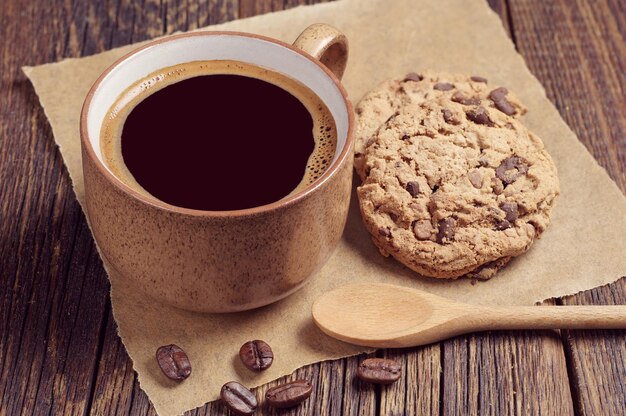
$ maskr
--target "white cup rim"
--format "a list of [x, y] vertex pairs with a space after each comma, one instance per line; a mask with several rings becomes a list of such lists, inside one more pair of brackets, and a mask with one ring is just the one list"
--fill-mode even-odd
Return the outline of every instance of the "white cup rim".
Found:
[[[293, 45], [268, 37], [250, 33], [227, 31], [202, 31], [168, 36], [152, 41], [128, 53], [109, 66], [98, 78], [89, 90], [82, 107], [80, 119], [80, 129], [81, 143], [84, 152], [82, 157], [87, 157], [93, 162], [97, 169], [106, 179], [110, 183], [120, 191], [129, 195], [140, 202], [168, 212], [204, 217], [244, 217], [261, 214], [290, 206], [308, 197], [326, 184], [336, 173], [349, 157], [352, 151], [354, 118], [352, 106], [345, 89], [338, 78], [325, 66], [317, 59]], [[280, 45], [306, 58], [312, 62], [324, 72], [341, 94], [348, 118], [347, 130], [345, 142], [339, 154], [320, 178], [299, 192], [268, 204], [245, 209], [226, 211], [218, 211], [200, 210], [180, 207], [169, 204], [155, 198], [144, 195], [127, 185], [111, 172], [94, 150], [88, 131], [88, 118], [94, 96], [109, 74], [137, 54], [147, 49], [183, 38], [207, 36], [232, 36], [256, 39]]]

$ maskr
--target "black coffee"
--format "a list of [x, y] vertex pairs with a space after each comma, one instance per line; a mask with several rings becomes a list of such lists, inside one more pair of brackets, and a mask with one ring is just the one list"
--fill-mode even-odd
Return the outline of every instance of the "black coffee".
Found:
[[183, 64], [151, 75], [122, 95], [111, 111], [111, 117], [103, 124], [102, 145], [106, 162], [117, 176], [130, 185], [168, 204], [193, 209], [218, 211], [242, 209], [269, 204], [305, 187], [323, 174], [335, 153], [336, 143], [335, 125], [327, 108], [313, 92], [295, 81], [274, 72], [233, 61], [218, 61]]

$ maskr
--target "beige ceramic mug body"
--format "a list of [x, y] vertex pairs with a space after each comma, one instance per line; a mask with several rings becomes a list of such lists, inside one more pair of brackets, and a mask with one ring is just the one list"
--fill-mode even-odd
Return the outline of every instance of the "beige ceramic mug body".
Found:
[[[255, 35], [227, 32], [202, 32], [171, 37], [153, 42], [126, 56], [114, 64], [95, 82], [84, 103], [80, 127], [87, 210], [93, 232], [103, 256], [130, 284], [159, 301], [185, 309], [210, 312], [227, 312], [245, 310], [268, 304], [284, 297], [301, 287], [314, 272], [321, 267], [339, 241], [346, 221], [351, 189], [352, 163], [352, 108], [337, 76], [342, 75], [347, 55], [346, 38], [328, 26], [315, 25], [303, 32], [294, 45]], [[102, 121], [116, 98], [130, 85], [159, 69], [191, 61], [217, 59], [243, 61], [280, 72], [308, 86], [326, 103], [337, 125], [337, 151], [329, 168], [319, 179], [301, 192], [268, 205], [237, 211], [201, 211], [176, 207], [138, 193], [117, 179], [103, 162], [99, 144]], [[319, 61], [325, 62], [337, 75]]]

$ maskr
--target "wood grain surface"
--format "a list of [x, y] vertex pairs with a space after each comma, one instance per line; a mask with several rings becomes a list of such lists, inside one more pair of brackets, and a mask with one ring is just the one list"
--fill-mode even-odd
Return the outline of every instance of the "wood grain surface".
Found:
[[[33, 89], [19, 69], [23, 65], [35, 65], [92, 54], [159, 35], [314, 2], [293, 0], [0, 0], [0, 415], [155, 415], [154, 410], [138, 385], [130, 361], [120, 341], [111, 312], [108, 281], [51, 132]], [[414, 415], [418, 414], [545, 415], [626, 415], [626, 331], [526, 331], [486, 333], [464, 336], [422, 348], [378, 351], [375, 355], [395, 358], [403, 364], [403, 378], [396, 384], [383, 388], [362, 384], [355, 379], [356, 367], [363, 356], [315, 364], [296, 371], [284, 379], [307, 378], [316, 386], [310, 400], [297, 409], [279, 414]], [[626, 3], [622, 0], [489, 0], [518, 49], [567, 123], [625, 193], [626, 189], [626, 41]], [[564, 304], [626, 304], [626, 279], [614, 284], [555, 301]], [[227, 414], [218, 402], [188, 412], [193, 415]], [[259, 397], [275, 382], [256, 390]], [[261, 409], [257, 414], [274, 414], [268, 409]]]

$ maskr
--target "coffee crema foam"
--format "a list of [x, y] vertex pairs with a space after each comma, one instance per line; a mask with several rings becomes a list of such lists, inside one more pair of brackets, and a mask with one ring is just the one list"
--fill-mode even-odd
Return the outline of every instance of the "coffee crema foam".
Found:
[[329, 166], [336, 152], [337, 140], [336, 125], [328, 107], [312, 90], [301, 83], [287, 76], [269, 69], [238, 61], [226, 60], [214, 60], [210, 61], [195, 61], [164, 68], [149, 75], [127, 88], [117, 99], [108, 111], [101, 128], [100, 145], [105, 164], [118, 179], [143, 195], [158, 199], [141, 186], [127, 167], [122, 154], [122, 133], [125, 121], [136, 106], [151, 95], [175, 83], [195, 77], [209, 75], [238, 75], [258, 79], [272, 84], [288, 92], [299, 100], [311, 115], [313, 122], [314, 149], [309, 158], [301, 181], [287, 196], [293, 195], [303, 190], [322, 176]]

